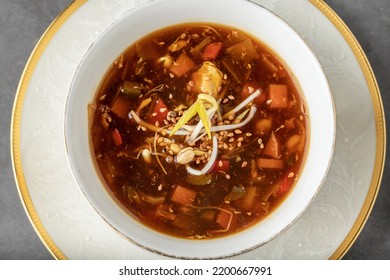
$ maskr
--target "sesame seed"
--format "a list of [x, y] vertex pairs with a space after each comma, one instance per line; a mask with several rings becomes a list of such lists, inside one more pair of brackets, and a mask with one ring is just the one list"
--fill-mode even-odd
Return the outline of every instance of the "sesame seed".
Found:
[[155, 126], [159, 127], [159, 122], [157, 120], [155, 123]]
[[247, 166], [248, 162], [246, 161], [244, 161], [241, 166], [243, 168]]
[[225, 104], [229, 102], [229, 100], [230, 99], [226, 98], [223, 100], [223, 104]]
[[153, 112], [155, 113], [152, 113], [152, 116], [157, 116], [157, 112]]
[[252, 136], [252, 133], [248, 133], [250, 132], [246, 133], [247, 138], [248, 137]]
[[229, 95], [228, 98], [228, 99], [233, 100], [235, 100], [235, 97], [233, 95]]
[[294, 172], [290, 172], [288, 175], [288, 178], [292, 178], [296, 175], [295, 174]]
[[142, 126], [141, 125], [141, 130], [144, 131], [148, 130], [145, 128], [147, 127]]
[[226, 180], [227, 178], [228, 180], [232, 177], [228, 174], [224, 175], [226, 176]]
[[243, 137], [239, 137], [237, 140], [239, 142], [241, 142], [245, 139]]
[[232, 132], [228, 134], [227, 137], [233, 137], [234, 136], [234, 132], [233, 134]]
[[223, 166], [223, 162], [221, 161], [222, 160], [218, 161], [218, 166], [221, 167]]
[[229, 143], [231, 143], [235, 141], [235, 138], [230, 138], [229, 141]]
[[238, 142], [237, 145], [237, 147], [241, 147], [242, 146], [242, 142]]
[[173, 96], [171, 92], [169, 95], [169, 99], [173, 99]]
[[166, 108], [161, 108], [159, 111], [162, 113], [163, 113], [168, 109]]
[[266, 103], [268, 105], [270, 105], [272, 102], [272, 100], [267, 100]]
[[235, 132], [237, 134], [242, 134], [242, 131], [239, 129], [235, 129], [234, 133]]
[[172, 78], [176, 77], [173, 75], [175, 74], [170, 73], [169, 76]]

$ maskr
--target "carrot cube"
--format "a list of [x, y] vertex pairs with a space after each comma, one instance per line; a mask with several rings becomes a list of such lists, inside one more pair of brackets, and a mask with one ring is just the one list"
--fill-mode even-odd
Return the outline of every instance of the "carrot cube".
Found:
[[284, 164], [283, 160], [279, 159], [274, 159], [258, 158], [256, 161], [257, 166], [258, 168], [271, 169], [282, 169], [284, 168]]
[[192, 205], [195, 200], [197, 193], [194, 191], [178, 185], [175, 189], [172, 195], [171, 200], [172, 201], [182, 205]]
[[272, 157], [276, 159], [280, 159], [282, 155], [281, 151], [281, 147], [278, 139], [273, 132], [272, 132], [270, 137], [264, 148], [263, 153], [265, 155]]
[[233, 216], [232, 217], [232, 213], [220, 210], [218, 214], [217, 215], [216, 219], [216, 223], [220, 225], [223, 229], [228, 230], [231, 224]]
[[173, 64], [170, 68], [171, 74], [172, 72], [175, 76], [180, 77], [182, 76], [191, 70], [195, 67], [195, 65], [194, 61], [185, 54], [183, 53], [180, 54], [180, 55]]
[[269, 86], [269, 101], [270, 99], [269, 108], [272, 109], [283, 109], [288, 107], [288, 89], [286, 85], [272, 84], [270, 85]]

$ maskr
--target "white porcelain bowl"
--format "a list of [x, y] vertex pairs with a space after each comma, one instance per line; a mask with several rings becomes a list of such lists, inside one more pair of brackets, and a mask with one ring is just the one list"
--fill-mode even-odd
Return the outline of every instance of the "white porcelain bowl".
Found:
[[[161, 254], [181, 258], [220, 258], [235, 255], [257, 247], [271, 240], [292, 224], [307, 208], [317, 193], [326, 176], [333, 155], [335, 136], [335, 113], [333, 101], [329, 86], [323, 70], [318, 60], [302, 38], [285, 22], [267, 9], [248, 1], [240, 0], [158, 0], [128, 13], [110, 26], [93, 44], [83, 58], [75, 74], [68, 96], [65, 114], [65, 139], [68, 159], [76, 181], [83, 193], [102, 218], [116, 230], [130, 240], [143, 247]], [[142, 224], [122, 209], [106, 189], [95, 164], [90, 143], [87, 105], [92, 102], [98, 86], [109, 67], [118, 55], [133, 43], [145, 35], [160, 28], [180, 23], [207, 22], [231, 26], [243, 30], [262, 41], [272, 49], [283, 59], [294, 74], [303, 92], [309, 116], [309, 131], [307, 155], [303, 171], [294, 189], [284, 202], [270, 215], [263, 221], [239, 233], [225, 237], [207, 240], [188, 240], [173, 237], [157, 232]]]

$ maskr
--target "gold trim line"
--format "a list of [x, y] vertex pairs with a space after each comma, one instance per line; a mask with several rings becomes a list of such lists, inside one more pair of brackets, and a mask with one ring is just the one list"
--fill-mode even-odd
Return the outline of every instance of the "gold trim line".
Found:
[[36, 66], [45, 50], [54, 36], [66, 22], [87, 0], [74, 0], [50, 25], [46, 30], [36, 45], [29, 58], [23, 72], [16, 92], [16, 96], [13, 107], [10, 138], [11, 146], [11, 156], [15, 179], [20, 197], [23, 203], [24, 208], [36, 232], [44, 244], [53, 256], [57, 259], [66, 259], [66, 257], [54, 242], [44, 227], [36, 211], [28, 190], [24, 175], [21, 154], [20, 144], [21, 122], [23, 106], [24, 101], [32, 75]]

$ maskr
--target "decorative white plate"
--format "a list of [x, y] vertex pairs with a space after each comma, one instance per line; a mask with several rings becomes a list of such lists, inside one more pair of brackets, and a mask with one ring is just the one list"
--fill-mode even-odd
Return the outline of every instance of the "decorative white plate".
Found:
[[[22, 201], [36, 231], [55, 258], [62, 259], [157, 259], [163, 257], [135, 246], [107, 225], [84, 198], [74, 180], [67, 164], [63, 133], [63, 121], [65, 101], [72, 77], [80, 60], [90, 45], [107, 26], [126, 12], [148, 2], [144, 0], [76, 0], [54, 21], [37, 45], [27, 64], [19, 85], [14, 107], [12, 123], [12, 152], [15, 176]], [[245, 254], [233, 258], [239, 259], [340, 259], [353, 243], [368, 217], [379, 189], [385, 159], [385, 128], [383, 108], [379, 91], [374, 75], [364, 53], [350, 31], [335, 13], [320, 0], [253, 0], [279, 15], [292, 25], [307, 41], [319, 58], [329, 79], [334, 94], [337, 114], [337, 136], [335, 153], [330, 171], [325, 183], [312, 205], [296, 223], [281, 235], [264, 246]]]

